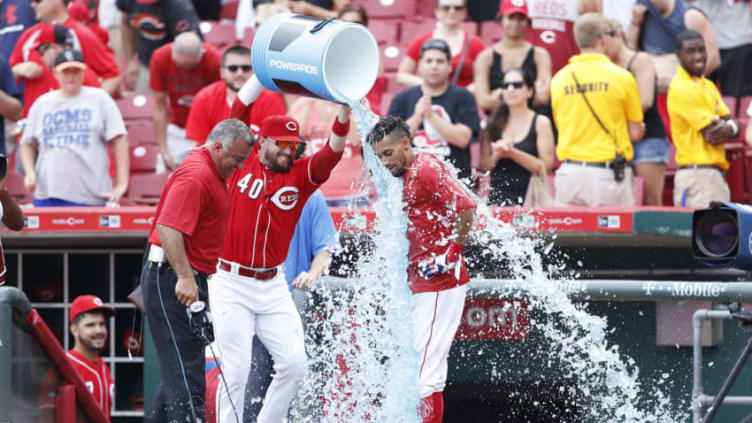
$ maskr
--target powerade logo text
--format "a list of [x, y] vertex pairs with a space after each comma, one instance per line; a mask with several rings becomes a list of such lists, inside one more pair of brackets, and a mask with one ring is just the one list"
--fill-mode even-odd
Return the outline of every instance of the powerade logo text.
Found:
[[269, 63], [272, 67], [283, 70], [298, 72], [302, 72], [307, 73], [313, 75], [318, 75], [319, 71], [317, 66], [306, 65], [298, 63], [291, 62], [273, 59], [270, 59]]

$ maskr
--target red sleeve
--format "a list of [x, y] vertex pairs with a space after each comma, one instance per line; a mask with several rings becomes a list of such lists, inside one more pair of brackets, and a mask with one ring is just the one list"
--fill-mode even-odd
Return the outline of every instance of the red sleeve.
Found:
[[23, 56], [24, 45], [28, 40], [33, 32], [37, 30], [38, 24], [27, 29], [23, 32], [17, 41], [10, 55], [9, 59], [9, 63], [11, 67], [24, 62], [24, 54]]
[[76, 22], [73, 28], [80, 41], [86, 63], [96, 72], [100, 78], [107, 79], [119, 76], [120, 72], [117, 65], [113, 54], [108, 50], [96, 34], [82, 24]]
[[172, 183], [156, 223], [172, 228], [188, 236], [192, 235], [198, 221], [199, 215], [201, 208], [201, 193], [202, 195], [201, 182], [197, 179], [183, 175], [174, 175], [173, 177], [178, 178]]
[[342, 157], [344, 150], [338, 154], [332, 150], [328, 142], [327, 143], [324, 148], [313, 155], [308, 163], [308, 182], [317, 185], [326, 182], [335, 166], [336, 166]]
[[85, 71], [83, 84], [86, 86], [95, 87], [100, 88], [101, 86], [97, 75], [91, 68], [87, 67], [86, 71]]
[[410, 44], [406, 52], [406, 56], [417, 62], [419, 60], [420, 52], [422, 46], [424, 42], [431, 38], [433, 32], [429, 31], [421, 34], [416, 37]]
[[170, 43], [158, 48], [154, 51], [150, 60], [150, 77], [149, 86], [154, 91], [165, 92], [167, 91], [166, 74], [167, 69], [169, 66], [170, 54], [172, 43]]
[[211, 90], [208, 86], [201, 89], [196, 96], [193, 101], [186, 124], [185, 131], [185, 135], [187, 139], [195, 141], [200, 145], [203, 144], [211, 130], [209, 112], [208, 108], [211, 101], [209, 97]]
[[[442, 203], [449, 205], [454, 213], [461, 213], [465, 211], [476, 207], [476, 203], [470, 195], [465, 187], [445, 169], [442, 165], [430, 163], [421, 167], [418, 175], [418, 179], [423, 187], [429, 191], [434, 193]], [[441, 189], [436, 188], [441, 187]]]

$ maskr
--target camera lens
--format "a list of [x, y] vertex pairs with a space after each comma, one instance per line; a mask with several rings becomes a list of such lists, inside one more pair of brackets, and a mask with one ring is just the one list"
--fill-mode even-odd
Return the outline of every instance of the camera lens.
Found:
[[736, 215], [733, 212], [717, 210], [703, 214], [698, 220], [696, 228], [696, 244], [700, 251], [706, 256], [710, 258], [721, 258], [729, 256], [738, 244], [738, 227]]

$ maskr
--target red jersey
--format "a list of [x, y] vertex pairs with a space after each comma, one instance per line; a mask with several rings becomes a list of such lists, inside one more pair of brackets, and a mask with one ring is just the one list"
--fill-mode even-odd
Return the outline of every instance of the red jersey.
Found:
[[[467, 37], [469, 33], [465, 32], [465, 36], [463, 40], [463, 47], [468, 46], [468, 51], [465, 57], [456, 86], [467, 87], [473, 83], [473, 63], [476, 58], [485, 48], [483, 41], [478, 37], [473, 34], [468, 45]], [[429, 39], [433, 38], [433, 31], [428, 31], [417, 36], [410, 44], [405, 54], [417, 63], [419, 61], [420, 51], [423, 43]], [[461, 51], [455, 53], [452, 58], [452, 72], [450, 75], [450, 81], [453, 76], [460, 62], [459, 62], [463, 52]]]
[[179, 167], [170, 177], [162, 193], [157, 207], [156, 216], [149, 235], [149, 243], [161, 246], [155, 224], [160, 224], [175, 229], [183, 234], [186, 254], [192, 268], [203, 273], [213, 274], [225, 240], [222, 236], [216, 236], [225, 232], [230, 205], [230, 201], [226, 181], [218, 172], [208, 149], [199, 147], [189, 152]]
[[246, 161], [243, 169], [236, 171], [229, 181], [232, 203], [224, 251], [220, 257], [225, 260], [247, 267], [260, 268], [272, 268], [284, 262], [297, 223], [307, 199], [312, 195], [319, 185], [327, 180], [332, 170], [342, 157], [342, 153], [335, 153], [328, 144], [317, 153], [295, 161], [288, 172], [276, 172], [266, 167], [260, 162], [258, 153], [254, 152]]
[[74, 350], [67, 351], [67, 357], [77, 372], [105, 415], [109, 416], [112, 408], [114, 393], [114, 385], [109, 367], [100, 357], [96, 362], [89, 361]]
[[[186, 138], [195, 141], [200, 145], [204, 143], [214, 125], [230, 117], [230, 106], [226, 100], [226, 90], [227, 86], [225, 80], [219, 80], [201, 89], [195, 97], [186, 124]], [[273, 115], [285, 115], [286, 107], [282, 94], [264, 89], [260, 94], [251, 112], [249, 127], [255, 136], [259, 135], [261, 122], [265, 117]]]
[[196, 95], [202, 88], [220, 79], [221, 56], [218, 50], [209, 44], [203, 43], [204, 52], [198, 66], [193, 71], [184, 71], [177, 68], [172, 59], [172, 47], [174, 43], [171, 42], [155, 50], [150, 61], [150, 88], [155, 91], [166, 92], [169, 99], [169, 122], [185, 129], [191, 106]]
[[445, 253], [449, 239], [453, 232], [457, 215], [463, 212], [476, 207], [476, 203], [468, 193], [466, 188], [462, 186], [441, 161], [431, 154], [419, 153], [404, 175], [403, 201], [405, 202], [408, 221], [407, 238], [410, 244], [408, 255], [408, 282], [413, 293], [431, 292], [449, 289], [470, 282], [463, 256], [461, 263], [460, 280], [455, 279], [453, 270], [430, 279], [423, 279], [418, 272], [418, 263], [422, 260]]
[[552, 61], [552, 76], [567, 64], [570, 57], [580, 53], [574, 37], [573, 26], [579, 15], [578, 0], [527, 0], [528, 14], [531, 21], [527, 39], [533, 45], [545, 48], [550, 54]]

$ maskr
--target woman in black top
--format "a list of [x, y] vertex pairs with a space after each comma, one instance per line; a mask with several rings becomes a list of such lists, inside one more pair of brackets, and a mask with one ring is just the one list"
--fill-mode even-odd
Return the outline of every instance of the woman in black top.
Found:
[[531, 74], [534, 82], [536, 94], [534, 98], [534, 105], [543, 105], [548, 103], [549, 97], [549, 86], [551, 78], [551, 59], [549, 54], [543, 47], [536, 47], [525, 40], [525, 35], [530, 22], [525, 6], [514, 6], [510, 3], [503, 3], [496, 20], [501, 24], [503, 33], [502, 39], [480, 53], [474, 63], [474, 77], [476, 101], [481, 109], [489, 113], [500, 103], [502, 78], [505, 71], [512, 68], [521, 68]]
[[529, 72], [519, 68], [507, 70], [501, 83], [503, 101], [492, 113], [481, 144], [481, 160], [480, 167], [482, 171], [491, 172], [491, 188], [488, 205], [520, 206], [524, 201], [531, 174], [540, 174], [541, 165], [550, 173], [554, 159], [554, 146], [551, 122], [546, 116], [538, 114], [531, 109], [535, 91], [533, 79]]

